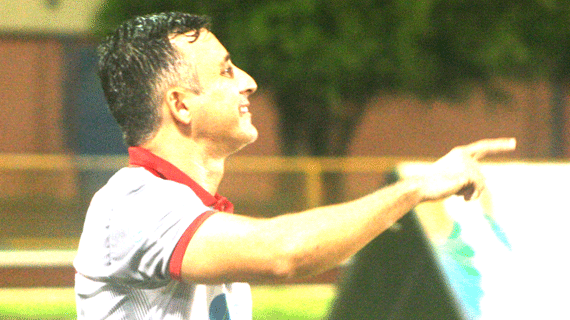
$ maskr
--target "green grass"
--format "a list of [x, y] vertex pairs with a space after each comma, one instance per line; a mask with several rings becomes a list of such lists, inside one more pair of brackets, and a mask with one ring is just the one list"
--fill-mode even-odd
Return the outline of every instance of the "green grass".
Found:
[[35, 289], [0, 289], [0, 319], [56, 319], [61, 320], [76, 319], [76, 314], [73, 289], [65, 288], [39, 288]]
[[[325, 318], [334, 295], [334, 286], [328, 285], [288, 285], [284, 286], [252, 286], [253, 306], [253, 320], [313, 320]], [[38, 288], [36, 289], [0, 289], [0, 319], [21, 320], [43, 319], [48, 320], [63, 320], [76, 319], [76, 315], [73, 288]]]
[[330, 285], [300, 285], [296, 286], [257, 286], [252, 288], [253, 308], [253, 320], [292, 320], [325, 319], [330, 305], [334, 297], [334, 286]]

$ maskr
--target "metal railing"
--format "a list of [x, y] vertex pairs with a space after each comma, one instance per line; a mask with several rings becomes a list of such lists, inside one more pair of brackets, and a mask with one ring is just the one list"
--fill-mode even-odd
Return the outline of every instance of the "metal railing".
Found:
[[[305, 193], [306, 207], [314, 207], [322, 204], [323, 186], [323, 173], [327, 172], [350, 173], [382, 173], [394, 168], [399, 162], [412, 160], [411, 158], [395, 157], [356, 157], [334, 158], [259, 156], [237, 156], [229, 158], [226, 164], [226, 172], [245, 173], [301, 173], [304, 177], [306, 188]], [[108, 171], [117, 170], [128, 164], [127, 156], [120, 155], [92, 156], [55, 154], [0, 154], [0, 170], [9, 171], [21, 171], [25, 170], [48, 171], [76, 170], [81, 171]]]

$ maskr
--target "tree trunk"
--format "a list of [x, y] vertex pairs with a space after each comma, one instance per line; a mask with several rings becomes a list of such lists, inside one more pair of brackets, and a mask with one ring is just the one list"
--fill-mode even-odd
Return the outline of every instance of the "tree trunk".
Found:
[[[296, 101], [284, 101], [280, 98], [280, 125], [282, 153], [286, 156], [338, 157], [347, 156], [349, 146], [357, 125], [361, 118], [364, 108], [364, 104], [356, 106], [355, 110], [361, 111], [346, 117], [334, 117], [330, 112], [331, 108], [325, 104], [314, 100], [303, 103]], [[321, 205], [330, 204], [344, 201], [344, 174], [339, 172], [324, 172], [322, 176], [324, 186]], [[282, 174], [280, 180], [282, 195], [289, 199], [285, 207], [292, 209], [298, 209], [299, 203], [305, 203], [298, 200], [301, 195], [299, 185], [300, 177], [293, 174]]]
[[[328, 157], [343, 157], [347, 156], [350, 145], [360, 117], [353, 117], [348, 119], [337, 119], [329, 126], [328, 153]], [[330, 204], [342, 202], [348, 200], [345, 197], [345, 178], [346, 174], [341, 172], [326, 172], [323, 177], [324, 183], [326, 187], [325, 192], [323, 196], [324, 204]]]
[[551, 157], [556, 158], [565, 158], [567, 154], [567, 143], [565, 135], [566, 123], [566, 106], [565, 97], [566, 89], [562, 77], [557, 77], [552, 83], [551, 115]]

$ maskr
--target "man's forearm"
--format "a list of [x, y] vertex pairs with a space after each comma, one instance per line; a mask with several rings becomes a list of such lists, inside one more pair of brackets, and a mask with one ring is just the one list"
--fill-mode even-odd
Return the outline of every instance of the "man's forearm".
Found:
[[268, 221], [268, 230], [280, 230], [270, 232], [274, 235], [278, 233], [284, 262], [288, 277], [304, 276], [321, 272], [334, 267], [357, 252], [373, 239], [387, 229], [421, 201], [421, 195], [419, 191], [419, 181], [413, 180], [402, 181], [356, 200], [340, 204], [317, 208], [298, 213], [280, 216]]

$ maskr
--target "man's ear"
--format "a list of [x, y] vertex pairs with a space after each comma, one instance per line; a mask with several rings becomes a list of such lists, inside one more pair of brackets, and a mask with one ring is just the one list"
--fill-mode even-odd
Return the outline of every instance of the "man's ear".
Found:
[[170, 88], [166, 93], [166, 97], [165, 101], [172, 116], [175, 120], [181, 123], [186, 125], [190, 124], [192, 117], [192, 111], [190, 102], [194, 94], [190, 92], [186, 89], [178, 87]]

